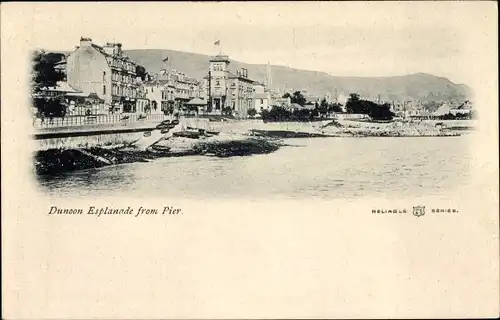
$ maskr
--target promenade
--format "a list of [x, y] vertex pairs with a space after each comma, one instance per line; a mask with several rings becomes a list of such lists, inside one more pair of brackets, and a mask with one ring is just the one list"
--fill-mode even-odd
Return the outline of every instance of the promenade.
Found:
[[80, 136], [107, 133], [118, 133], [140, 131], [150, 130], [156, 127], [157, 124], [164, 120], [172, 120], [173, 116], [167, 116], [163, 114], [155, 114], [142, 117], [136, 114], [130, 114], [126, 115], [123, 114], [119, 115], [106, 115], [84, 116], [74, 116], [62, 118], [47, 118], [42, 122], [39, 118], [34, 121], [34, 126], [35, 130], [34, 139], [41, 139], [56, 136], [64, 137], [65, 136]]

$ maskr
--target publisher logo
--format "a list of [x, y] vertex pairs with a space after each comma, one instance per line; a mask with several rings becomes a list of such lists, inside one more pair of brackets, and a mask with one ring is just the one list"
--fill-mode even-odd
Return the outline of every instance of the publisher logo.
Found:
[[413, 215], [417, 217], [421, 217], [421, 216], [425, 215], [425, 206], [414, 206], [413, 209]]

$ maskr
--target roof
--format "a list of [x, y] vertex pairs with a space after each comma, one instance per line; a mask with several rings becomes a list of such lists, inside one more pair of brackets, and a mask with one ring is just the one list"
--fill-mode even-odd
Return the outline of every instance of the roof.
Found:
[[89, 97], [89, 94], [88, 94], [81, 92], [70, 92], [65, 95], [76, 97]]
[[443, 105], [439, 107], [436, 111], [432, 113], [432, 115], [441, 116], [439, 115], [444, 115], [450, 113], [450, 106], [449, 108], [448, 104], [443, 104]]
[[74, 93], [79, 92], [70, 86], [67, 82], [60, 81], [58, 81], [55, 87], [45, 87], [41, 89], [44, 91], [50, 91], [59, 92]]
[[315, 102], [320, 100], [322, 99], [318, 96], [315, 96], [311, 95], [309, 96], [305, 96], [306, 100], [309, 102]]
[[195, 98], [186, 103], [188, 105], [205, 105], [208, 103], [204, 100], [199, 98]]
[[230, 62], [230, 60], [228, 56], [226, 55], [218, 55], [214, 56], [211, 60], [210, 58], [210, 62]]
[[251, 83], [255, 82], [249, 78], [244, 77], [239, 75], [235, 75], [231, 73], [229, 73], [229, 77], [230, 79], [234, 79], [236, 78], [240, 80], [243, 80], [250, 83]]
[[264, 93], [256, 93], [254, 96], [254, 98], [261, 99], [269, 98], [268, 94]]
[[187, 82], [192, 83], [196, 83], [200, 82], [198, 80], [194, 78], [186, 77], [185, 80]]
[[168, 84], [169, 80], [165, 80], [161, 79], [163, 80], [154, 80], [148, 81], [143, 83], [143, 85], [147, 86], [156, 85], [161, 85]]
[[293, 108], [303, 108], [303, 106], [299, 105], [301, 104], [295, 103], [291, 103], [290, 107]]
[[127, 55], [122, 52], [121, 53], [120, 55], [110, 54], [106, 52], [105, 51], [103, 47], [93, 43], [92, 42], [91, 46], [102, 54], [107, 57], [111, 57], [116, 59], [128, 61], [133, 63], [136, 64], [135, 62], [130, 59]]

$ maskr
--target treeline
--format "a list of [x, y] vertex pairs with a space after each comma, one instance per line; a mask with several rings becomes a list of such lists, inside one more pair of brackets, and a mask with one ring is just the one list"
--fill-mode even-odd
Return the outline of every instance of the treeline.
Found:
[[450, 112], [447, 114], [442, 115], [437, 117], [437, 119], [442, 120], [465, 120], [476, 119], [476, 113], [473, 111], [472, 111], [468, 113], [458, 113], [454, 114]]
[[[311, 121], [323, 119], [327, 118], [331, 113], [336, 112], [342, 112], [342, 108], [341, 104], [335, 103], [328, 104], [324, 98], [319, 104], [315, 102], [315, 105], [313, 109], [305, 108], [296, 109], [292, 108], [288, 108], [280, 106], [274, 106], [269, 110], [261, 110], [261, 116], [264, 121], [297, 121], [301, 122], [306, 121]], [[252, 117], [256, 112], [251, 108], [248, 113]]]
[[346, 103], [346, 112], [356, 114], [365, 114], [369, 116], [375, 120], [392, 120], [395, 115], [390, 109], [391, 109], [390, 103], [379, 104], [372, 101], [360, 99], [358, 94], [355, 93], [351, 93]]
[[273, 122], [296, 121], [302, 122], [305, 121], [312, 121], [319, 117], [319, 113], [317, 109], [310, 110], [308, 109], [295, 109], [291, 110], [284, 107], [278, 106], [274, 106], [269, 110], [262, 110], [261, 115], [264, 122]]
[[[261, 114], [263, 121], [312, 121], [326, 118], [333, 113], [340, 113], [344, 112], [340, 103], [327, 103], [326, 99], [322, 99], [320, 103], [316, 102], [313, 108], [303, 108], [307, 101], [298, 90], [291, 95], [287, 93], [282, 97], [291, 99], [291, 103], [301, 104], [302, 108], [298, 109], [273, 106], [271, 110], [263, 110]], [[380, 104], [367, 100], [360, 99], [358, 94], [351, 93], [345, 107], [347, 113], [358, 114], [365, 114], [376, 120], [391, 120], [396, 115], [390, 109], [390, 104], [386, 103]]]

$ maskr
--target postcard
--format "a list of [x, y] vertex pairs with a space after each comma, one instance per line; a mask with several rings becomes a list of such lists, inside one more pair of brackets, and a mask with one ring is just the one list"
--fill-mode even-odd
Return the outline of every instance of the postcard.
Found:
[[443, 318], [499, 317], [498, 116], [498, 14], [494, 2], [183, 2], [7, 3], [1, 5], [2, 270], [2, 316], [6, 319], [132, 319]]

